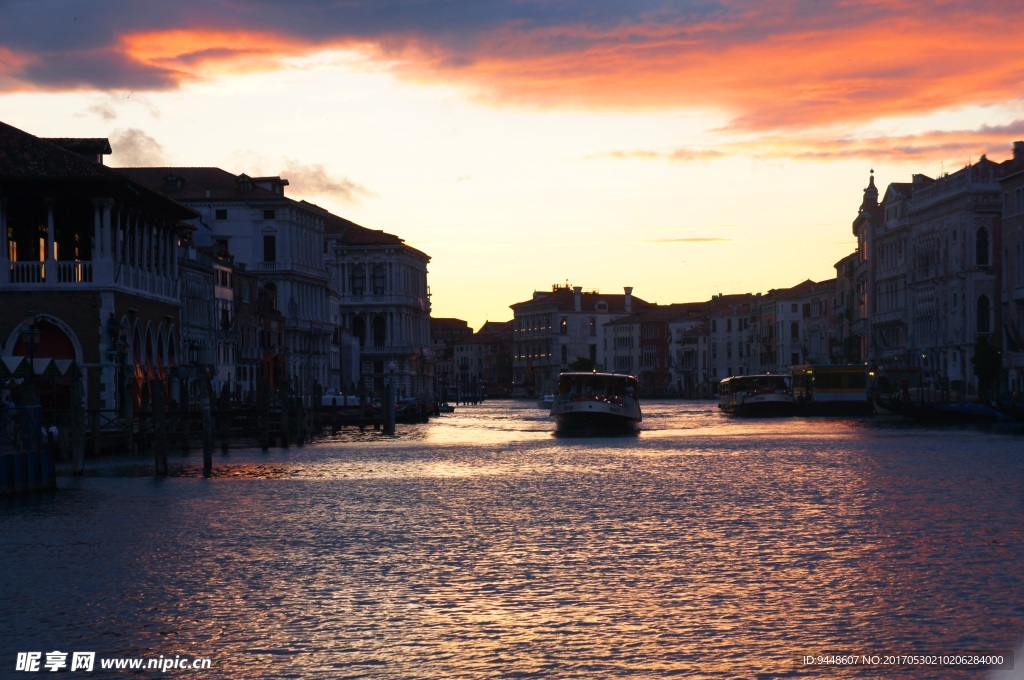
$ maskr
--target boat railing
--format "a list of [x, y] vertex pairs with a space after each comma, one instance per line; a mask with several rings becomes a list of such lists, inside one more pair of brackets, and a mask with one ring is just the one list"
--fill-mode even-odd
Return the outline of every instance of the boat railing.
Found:
[[587, 395], [581, 394], [563, 394], [557, 395], [556, 400], [561, 404], [584, 402], [594, 401], [619, 405], [623, 405], [624, 399], [623, 395], [601, 394], [596, 393]]

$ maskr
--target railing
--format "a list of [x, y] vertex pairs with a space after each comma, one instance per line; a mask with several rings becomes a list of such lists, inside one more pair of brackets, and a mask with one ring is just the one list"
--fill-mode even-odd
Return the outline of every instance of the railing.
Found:
[[59, 283], [89, 283], [93, 281], [93, 271], [92, 262], [56, 262], [57, 279]]
[[45, 283], [45, 263], [41, 262], [10, 262], [10, 283], [32, 284]]

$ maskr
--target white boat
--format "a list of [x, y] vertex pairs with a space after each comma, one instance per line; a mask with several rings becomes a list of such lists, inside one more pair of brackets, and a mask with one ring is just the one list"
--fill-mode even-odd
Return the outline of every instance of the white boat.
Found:
[[550, 409], [553, 404], [554, 400], [554, 394], [544, 394], [538, 402], [538, 407], [548, 409]]
[[719, 409], [728, 414], [742, 416], [775, 416], [794, 415], [796, 408], [796, 403], [786, 376], [773, 374], [734, 376], [721, 381], [719, 389]]
[[559, 376], [557, 393], [551, 408], [551, 415], [555, 418], [558, 431], [623, 430], [636, 432], [642, 419], [642, 414], [637, 396], [638, 384], [636, 377], [624, 374], [589, 372], [565, 372]]

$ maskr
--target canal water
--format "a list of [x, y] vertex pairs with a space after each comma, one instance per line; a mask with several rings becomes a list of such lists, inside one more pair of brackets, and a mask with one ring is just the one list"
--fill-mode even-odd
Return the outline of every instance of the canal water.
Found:
[[[133, 677], [258, 678], [595, 678], [688, 676], [706, 678], [831, 677], [977, 678], [989, 675], [981, 668], [882, 666], [884, 657], [1010, 653], [1024, 642], [1024, 453], [1021, 428], [988, 429], [915, 425], [884, 419], [731, 420], [706, 401], [646, 403], [643, 431], [632, 437], [556, 438], [548, 415], [530, 403], [497, 401], [462, 407], [425, 425], [400, 426], [396, 437], [352, 431], [300, 449], [215, 453], [215, 478], [201, 478], [201, 454], [172, 459], [172, 477], [155, 481], [147, 460], [92, 461], [85, 478], [62, 477], [58, 493], [0, 502], [0, 677], [33, 677], [15, 670], [20, 652], [95, 652], [97, 658], [210, 659], [211, 669], [142, 673]], [[839, 668], [807, 665], [806, 658], [841, 656], [882, 658]]]

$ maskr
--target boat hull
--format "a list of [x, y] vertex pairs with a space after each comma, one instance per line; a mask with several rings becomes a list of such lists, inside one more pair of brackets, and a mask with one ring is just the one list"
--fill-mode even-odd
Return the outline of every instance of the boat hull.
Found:
[[623, 374], [567, 372], [560, 375], [557, 394], [551, 407], [550, 415], [556, 420], [556, 430], [561, 433], [578, 431], [589, 432], [605, 431], [620, 432], [636, 432], [642, 419], [641, 409], [637, 398], [638, 384], [635, 377]]
[[573, 402], [568, 404], [560, 405], [553, 407], [552, 414], [556, 422], [556, 427], [560, 432], [583, 431], [607, 431], [634, 432], [638, 430], [642, 419], [638, 406], [634, 411], [623, 406], [593, 402]]
[[782, 395], [760, 395], [747, 398], [732, 404], [722, 405], [722, 411], [728, 414], [743, 417], [780, 417], [791, 416], [796, 413], [796, 406], [793, 398]]

